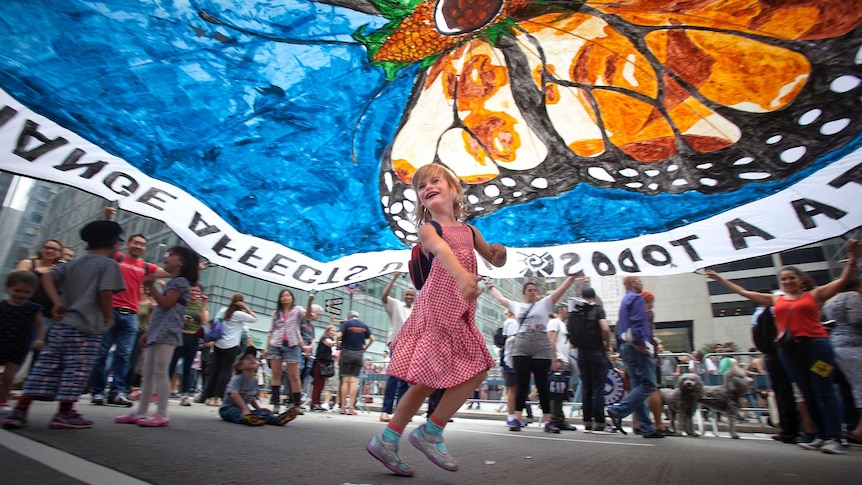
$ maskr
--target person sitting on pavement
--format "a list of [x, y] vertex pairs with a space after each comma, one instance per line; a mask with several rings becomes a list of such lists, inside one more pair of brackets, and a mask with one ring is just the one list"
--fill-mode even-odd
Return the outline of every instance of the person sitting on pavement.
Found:
[[254, 346], [247, 346], [245, 350], [239, 357], [234, 366], [236, 372], [227, 385], [222, 405], [219, 409], [219, 415], [224, 421], [252, 426], [262, 426], [266, 424], [278, 426], [283, 426], [298, 416], [299, 409], [295, 406], [291, 406], [286, 412], [276, 415], [268, 408], [261, 408], [258, 402], [259, 386], [257, 379], [258, 361], [256, 357], [257, 351]]

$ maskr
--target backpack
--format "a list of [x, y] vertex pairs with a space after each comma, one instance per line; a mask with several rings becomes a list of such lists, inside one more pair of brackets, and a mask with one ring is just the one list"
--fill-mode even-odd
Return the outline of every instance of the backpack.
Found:
[[223, 319], [217, 318], [213, 320], [211, 327], [205, 332], [204, 338], [204, 342], [213, 342], [222, 339], [224, 335], [224, 328]]
[[499, 327], [496, 331], [493, 338], [494, 345], [499, 348], [504, 348], [506, 339], [505, 335], [503, 333], [503, 327]]
[[778, 350], [775, 343], [777, 335], [777, 330], [772, 312], [772, 307], [767, 307], [757, 318], [757, 325], [752, 327], [752, 338], [756, 348], [762, 353], [774, 355]]
[[597, 345], [602, 346], [601, 329], [598, 319], [597, 304], [578, 298], [573, 298], [569, 300], [568, 307], [567, 328], [569, 339], [573, 347], [581, 349], [592, 349]]
[[[425, 256], [420, 243], [416, 243], [411, 250], [411, 256], [408, 263], [408, 267], [410, 278], [414, 286], [417, 290], [421, 290], [430, 272], [432, 262], [434, 257], [432, 253]], [[428, 222], [435, 227], [438, 236], [442, 237], [442, 227], [435, 221], [432, 220]], [[468, 226], [472, 230], [474, 242], [476, 235], [475, 230], [472, 226]]]

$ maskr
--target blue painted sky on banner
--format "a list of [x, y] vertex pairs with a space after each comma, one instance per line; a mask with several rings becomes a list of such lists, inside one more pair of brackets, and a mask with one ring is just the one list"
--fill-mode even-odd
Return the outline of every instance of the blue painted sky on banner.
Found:
[[[34, 111], [75, 132], [154, 177], [178, 186], [207, 205], [241, 232], [274, 241], [323, 262], [349, 254], [405, 248], [381, 204], [382, 171], [405, 112], [411, 110], [411, 93], [422, 70], [417, 64], [401, 70], [389, 81], [383, 68], [370, 62], [367, 48], [351, 37], [363, 25], [370, 31], [384, 26], [386, 19], [344, 8], [305, 1], [264, 2], [242, 1], [145, 2], [122, 0], [103, 3], [5, 0], [0, 7], [0, 28], [4, 46], [0, 56], [0, 87]], [[733, 189], [709, 193], [695, 190], [637, 191], [594, 183], [574, 183], [565, 191], [545, 193], [525, 202], [514, 201], [473, 222], [489, 240], [513, 246], [547, 246], [585, 241], [610, 241], [677, 228], [771, 194], [860, 147], [859, 122], [853, 118], [852, 132], [796, 170], [770, 180], [735, 185]], [[558, 172], [538, 166], [530, 176], [586, 178], [583, 171]], [[847, 48], [846, 72], [860, 72], [851, 55], [859, 45], [858, 27]], [[775, 134], [801, 132], [799, 123], [776, 124]], [[799, 115], [818, 106], [809, 95], [793, 111]], [[842, 109], [858, 112], [860, 97], [857, 90]], [[210, 11], [218, 21], [200, 16]]]

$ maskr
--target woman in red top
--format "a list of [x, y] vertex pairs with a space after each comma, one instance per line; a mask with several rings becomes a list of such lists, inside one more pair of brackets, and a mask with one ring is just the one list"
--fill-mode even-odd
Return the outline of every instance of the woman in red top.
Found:
[[821, 323], [820, 312], [821, 305], [839, 292], [856, 271], [860, 247], [859, 241], [850, 239], [847, 243], [849, 258], [847, 265], [838, 279], [819, 287], [815, 287], [808, 276], [795, 267], [783, 267], [779, 274], [779, 281], [784, 295], [772, 295], [748, 290], [723, 278], [711, 269], [706, 271], [707, 277], [719, 282], [730, 290], [753, 301], [761, 306], [773, 306], [780, 343], [779, 358], [793, 381], [797, 384], [804, 397], [806, 407], [816, 426], [817, 439], [809, 443], [800, 443], [801, 448], [819, 450], [832, 454], [842, 454], [847, 449], [841, 443], [841, 406], [834, 389], [835, 362], [834, 353], [826, 330]]

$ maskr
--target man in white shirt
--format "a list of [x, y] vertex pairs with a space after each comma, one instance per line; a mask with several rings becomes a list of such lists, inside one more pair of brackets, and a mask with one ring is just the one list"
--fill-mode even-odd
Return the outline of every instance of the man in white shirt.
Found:
[[[401, 272], [395, 272], [392, 279], [383, 292], [381, 300], [389, 318], [390, 326], [387, 336], [387, 345], [391, 342], [412, 311], [416, 296], [415, 289], [407, 287], [402, 294], [404, 302], [389, 296], [395, 282], [400, 276]], [[409, 386], [405, 381], [390, 375], [386, 384], [381, 412], [380, 421], [388, 422], [394, 410], [395, 404], [406, 392]]]

